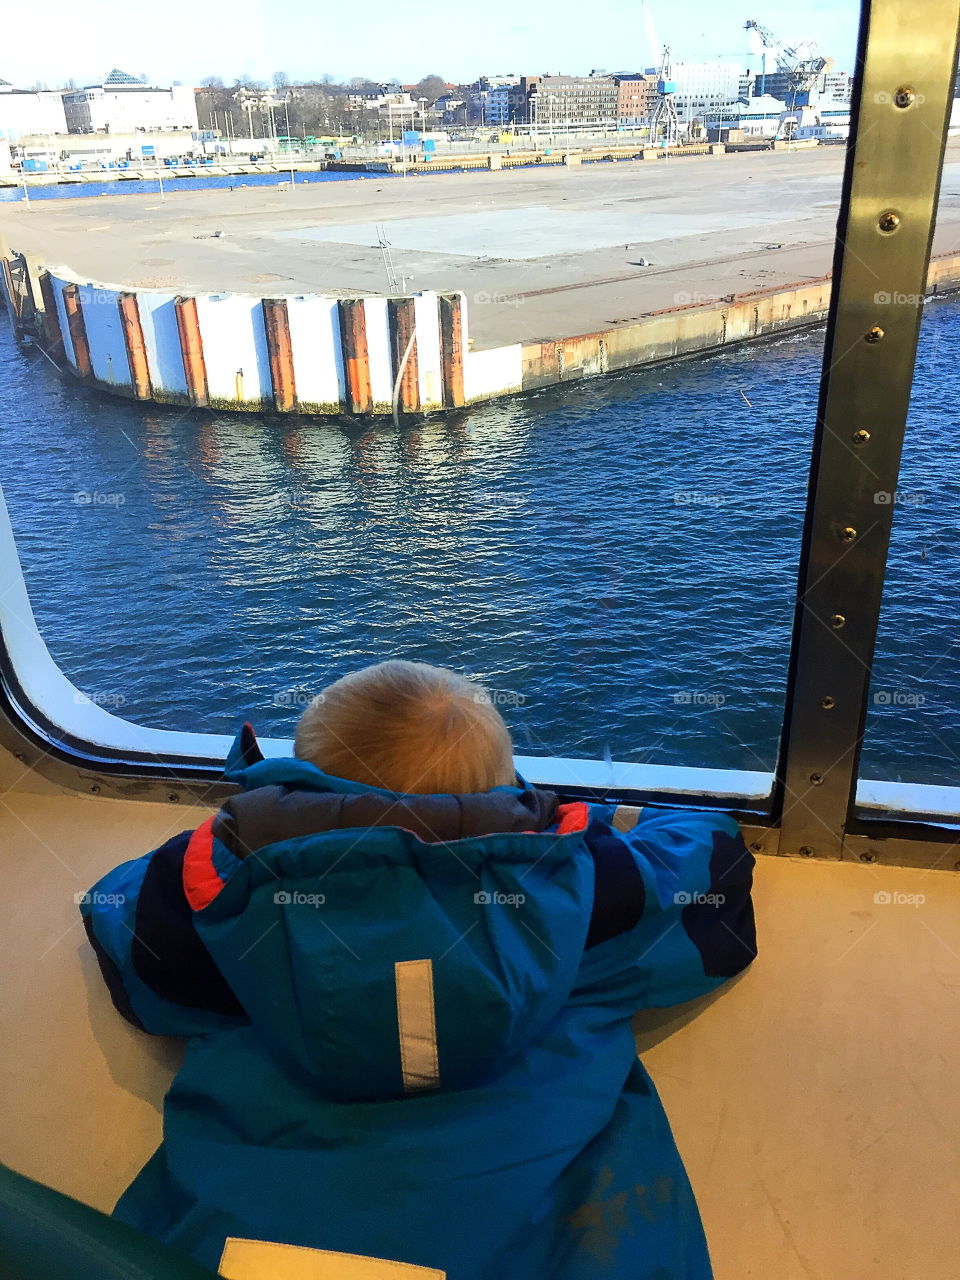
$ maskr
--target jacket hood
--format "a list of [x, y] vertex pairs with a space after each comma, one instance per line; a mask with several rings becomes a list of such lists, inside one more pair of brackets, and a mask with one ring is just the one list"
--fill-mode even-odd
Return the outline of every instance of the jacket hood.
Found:
[[228, 760], [228, 776], [244, 788], [192, 838], [184, 864], [184, 882], [198, 932], [246, 1012], [259, 1038], [285, 1065], [328, 1096], [344, 1100], [396, 1097], [426, 1089], [461, 1089], [495, 1077], [540, 1034], [565, 1004], [582, 958], [593, 900], [593, 863], [582, 847], [587, 806], [560, 807], [554, 794], [527, 787], [499, 787], [483, 794], [403, 796], [329, 776], [305, 761], [256, 758], [255, 741], [247, 729]]

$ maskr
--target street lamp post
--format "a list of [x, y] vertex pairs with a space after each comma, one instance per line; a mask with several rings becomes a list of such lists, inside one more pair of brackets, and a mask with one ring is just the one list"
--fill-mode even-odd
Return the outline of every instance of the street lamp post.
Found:
[[[284, 101], [285, 119], [286, 133], [288, 150], [290, 147], [290, 130], [288, 104], [286, 97]], [[291, 157], [290, 170], [291, 184], [295, 186], [295, 176]]]

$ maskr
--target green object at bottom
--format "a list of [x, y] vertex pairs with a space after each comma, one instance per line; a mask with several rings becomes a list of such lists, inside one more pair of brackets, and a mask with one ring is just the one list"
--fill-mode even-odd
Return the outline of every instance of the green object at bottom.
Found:
[[134, 1229], [41, 1184], [0, 1165], [0, 1280], [212, 1280], [214, 1274], [190, 1259]]

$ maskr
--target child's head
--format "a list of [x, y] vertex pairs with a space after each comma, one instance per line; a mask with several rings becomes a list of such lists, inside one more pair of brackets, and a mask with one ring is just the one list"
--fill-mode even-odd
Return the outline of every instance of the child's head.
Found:
[[474, 793], [516, 783], [510, 735], [504, 722], [484, 689], [452, 671], [420, 663], [392, 659], [352, 673], [329, 685], [307, 708], [297, 725], [294, 754], [330, 774], [399, 793]]

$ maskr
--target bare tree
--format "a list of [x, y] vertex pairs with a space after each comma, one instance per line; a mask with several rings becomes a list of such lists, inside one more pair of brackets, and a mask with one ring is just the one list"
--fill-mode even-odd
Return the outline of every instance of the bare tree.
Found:
[[414, 88], [411, 95], [416, 99], [425, 98], [431, 106], [447, 89], [447, 82], [438, 75], [432, 74], [423, 78]]
[[219, 76], [210, 75], [203, 78], [200, 82], [201, 87], [211, 89], [220, 89], [224, 88], [224, 80]]
[[290, 79], [288, 74], [284, 71], [274, 71], [272, 78], [273, 85], [277, 89], [287, 88], [290, 84]]

